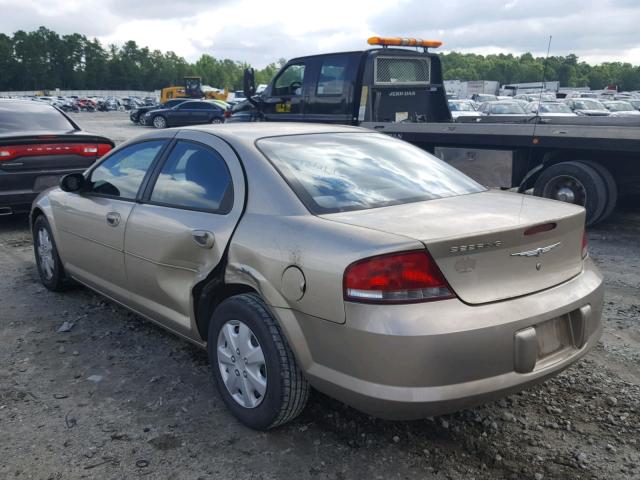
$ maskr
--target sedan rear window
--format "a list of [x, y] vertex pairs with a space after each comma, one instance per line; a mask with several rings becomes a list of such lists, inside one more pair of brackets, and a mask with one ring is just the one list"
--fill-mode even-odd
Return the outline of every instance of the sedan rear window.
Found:
[[0, 101], [0, 132], [30, 132], [34, 131], [41, 132], [67, 132], [75, 130], [75, 126], [68, 121], [66, 117], [53, 107], [36, 101], [18, 101], [4, 102]]
[[323, 214], [366, 209], [429, 200], [479, 192], [487, 189], [464, 174], [428, 153], [407, 143], [377, 133], [327, 133], [264, 138], [258, 141], [257, 146], [275, 166], [310, 212], [314, 214]]

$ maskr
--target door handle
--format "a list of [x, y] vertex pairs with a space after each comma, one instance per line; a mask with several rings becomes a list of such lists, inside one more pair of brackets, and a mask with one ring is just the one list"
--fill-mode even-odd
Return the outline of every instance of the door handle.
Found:
[[110, 212], [106, 214], [106, 221], [109, 226], [115, 227], [119, 225], [121, 218], [120, 214], [117, 212]]
[[215, 242], [215, 237], [213, 233], [209, 231], [203, 230], [193, 230], [192, 233], [192, 237], [196, 244], [201, 247], [209, 249], [212, 248]]

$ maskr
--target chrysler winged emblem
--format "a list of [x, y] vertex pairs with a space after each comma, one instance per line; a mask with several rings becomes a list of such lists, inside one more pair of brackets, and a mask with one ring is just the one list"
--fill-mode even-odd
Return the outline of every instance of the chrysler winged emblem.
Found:
[[562, 243], [557, 241], [557, 243], [543, 247], [540, 247], [536, 249], [522, 252], [511, 253], [510, 256], [531, 257], [538, 257], [543, 254], [547, 253], [557, 247]]

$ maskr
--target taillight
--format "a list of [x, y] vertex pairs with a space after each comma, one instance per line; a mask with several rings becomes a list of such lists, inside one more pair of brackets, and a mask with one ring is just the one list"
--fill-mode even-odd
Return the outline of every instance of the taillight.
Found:
[[582, 245], [581, 250], [582, 248], [582, 257], [583, 259], [587, 257], [588, 253], [588, 240], [587, 233], [585, 230], [583, 233], [582, 241]]
[[58, 143], [52, 143], [50, 144], [36, 144], [5, 146], [0, 146], [0, 161], [7, 161], [22, 157], [33, 156], [60, 155], [79, 155], [85, 157], [94, 157], [99, 158], [111, 150], [112, 146], [110, 144]]
[[365, 303], [407, 303], [422, 302], [454, 298], [455, 296], [432, 257], [425, 251], [414, 251], [390, 254], [373, 257], [358, 261], [350, 265], [345, 271], [343, 281], [344, 300]]
[[232, 116], [232, 112], [229, 110], [225, 110], [224, 113], [224, 118], [230, 118]]

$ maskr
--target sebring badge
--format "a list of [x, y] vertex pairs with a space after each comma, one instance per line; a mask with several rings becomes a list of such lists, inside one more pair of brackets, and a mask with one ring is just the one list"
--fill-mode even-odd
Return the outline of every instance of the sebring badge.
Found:
[[548, 246], [538, 248], [533, 250], [513, 253], [510, 254], [510, 256], [531, 257], [538, 257], [543, 254], [547, 253], [557, 247], [562, 243], [558, 242]]

